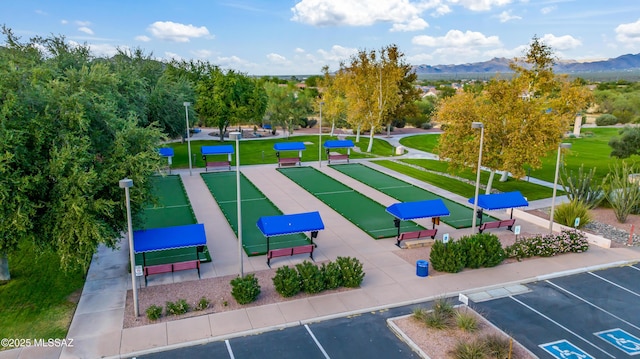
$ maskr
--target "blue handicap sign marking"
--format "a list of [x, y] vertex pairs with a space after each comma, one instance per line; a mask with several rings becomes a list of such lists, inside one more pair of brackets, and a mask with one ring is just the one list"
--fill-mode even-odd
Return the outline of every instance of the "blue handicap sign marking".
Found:
[[594, 333], [595, 335], [604, 340], [610, 344], [621, 350], [629, 355], [636, 355], [640, 354], [640, 339], [619, 328], [618, 328], [608, 330]]
[[560, 359], [596, 359], [581, 349], [574, 345], [565, 339], [557, 341], [538, 345], [550, 354], [555, 358]]

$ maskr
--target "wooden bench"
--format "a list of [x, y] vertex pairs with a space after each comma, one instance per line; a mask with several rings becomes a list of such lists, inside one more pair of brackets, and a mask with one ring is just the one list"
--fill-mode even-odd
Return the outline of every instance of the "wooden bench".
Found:
[[495, 221], [482, 223], [479, 227], [479, 232], [481, 233], [486, 229], [496, 228], [503, 227], [508, 227], [507, 229], [511, 231], [515, 221], [514, 217], [513, 219]]
[[301, 161], [299, 157], [278, 157], [278, 167], [283, 166], [291, 165], [295, 166], [296, 164], [300, 164], [301, 166]]
[[153, 265], [144, 267], [145, 285], [146, 287], [147, 283], [147, 278], [149, 275], [167, 273], [171, 273], [184, 270], [197, 269], [199, 279], [200, 277], [200, 260], [193, 260], [191, 261], [187, 261], [165, 264]]
[[213, 169], [225, 169], [230, 170], [231, 168], [230, 162], [228, 161], [219, 161], [215, 162], [206, 162], [205, 170], [207, 173], [210, 166]]
[[335, 161], [346, 160], [348, 164], [349, 160], [349, 155], [347, 154], [329, 154], [328, 157], [328, 163], [330, 164], [332, 160]]
[[285, 248], [269, 250], [267, 254], [267, 263], [270, 268], [270, 261], [272, 258], [288, 256], [293, 256], [293, 255], [309, 253], [312, 260], [313, 260], [313, 251], [315, 247], [312, 243], [307, 245]]
[[401, 242], [405, 240], [418, 239], [423, 238], [430, 237], [434, 240], [437, 233], [437, 229], [423, 229], [425, 230], [421, 230], [409, 232], [404, 232], [402, 233], [398, 236], [396, 246], [400, 247]]

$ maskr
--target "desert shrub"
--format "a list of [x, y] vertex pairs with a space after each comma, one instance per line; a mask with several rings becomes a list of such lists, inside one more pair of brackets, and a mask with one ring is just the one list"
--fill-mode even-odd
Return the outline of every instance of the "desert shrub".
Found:
[[428, 312], [425, 308], [417, 307], [419, 308], [414, 308], [413, 313], [412, 311], [413, 318], [419, 321], [420, 322], [425, 322], [428, 314]]
[[347, 257], [337, 257], [336, 262], [340, 268], [342, 276], [342, 286], [350, 288], [355, 288], [359, 287], [362, 282], [364, 278], [365, 274], [362, 268], [362, 264], [357, 258]]
[[480, 233], [475, 236], [481, 244], [485, 252], [483, 267], [493, 267], [498, 265], [502, 263], [506, 256], [504, 249], [499, 239], [496, 235], [489, 233]]
[[318, 121], [314, 119], [309, 119], [311, 120], [308, 120], [307, 128], [308, 126], [308, 128], [312, 128], [317, 125]]
[[457, 342], [454, 348], [450, 353], [452, 358], [457, 359], [482, 359], [486, 358], [486, 349], [483, 342], [479, 340], [472, 341], [461, 341]]
[[465, 265], [465, 255], [462, 246], [457, 242], [450, 241], [446, 244], [441, 241], [435, 241], [431, 249], [430, 256], [430, 261], [434, 270], [443, 272], [456, 273], [461, 271]]
[[489, 358], [493, 358], [500, 359], [509, 357], [510, 349], [510, 340], [506, 337], [494, 334], [489, 334], [479, 339], [484, 345], [486, 354]]
[[625, 222], [629, 214], [631, 214], [640, 202], [640, 186], [636, 183], [629, 180], [631, 175], [636, 173], [637, 169], [633, 164], [629, 164], [625, 162], [617, 162], [611, 166], [608, 178], [607, 200], [613, 209], [617, 220], [621, 223]]
[[194, 309], [200, 311], [209, 308], [211, 302], [210, 301], [210, 300], [203, 296], [199, 300], [196, 304]]
[[232, 289], [231, 293], [235, 300], [240, 304], [247, 304], [255, 301], [260, 293], [261, 289], [258, 283], [258, 279], [256, 278], [254, 274], [249, 274], [244, 277], [237, 277], [230, 282]]
[[454, 307], [448, 300], [444, 299], [437, 299], [434, 303], [430, 311], [424, 313], [422, 321], [430, 328], [439, 329], [444, 329], [451, 326], [453, 322], [456, 312]]
[[342, 274], [340, 267], [337, 262], [330, 262], [328, 263], [323, 263], [321, 267], [321, 272], [322, 270], [324, 276], [326, 289], [334, 289], [338, 288], [343, 285]]
[[176, 315], [180, 315], [185, 313], [188, 312], [189, 308], [189, 304], [187, 303], [185, 299], [179, 299], [175, 302], [169, 302], [171, 301], [166, 302], [166, 310], [167, 314]]
[[457, 327], [465, 331], [470, 332], [475, 332], [478, 328], [478, 321], [476, 316], [466, 311], [455, 311], [455, 320]]
[[589, 209], [594, 208], [605, 198], [604, 185], [606, 178], [599, 185], [592, 182], [596, 172], [596, 168], [592, 168], [588, 173], [584, 171], [584, 165], [581, 165], [577, 173], [570, 171], [568, 174], [566, 167], [562, 167], [563, 172], [560, 181], [570, 201], [574, 201], [575, 200], [583, 202]]
[[485, 252], [480, 241], [479, 241], [475, 235], [465, 236], [461, 237], [458, 241], [462, 251], [464, 259], [464, 266], [475, 269], [481, 267], [485, 261]]
[[514, 244], [505, 248], [506, 257], [520, 259], [538, 256], [547, 257], [559, 254], [571, 252], [577, 253], [587, 251], [589, 246], [586, 237], [582, 232], [570, 230], [571, 231], [563, 231], [557, 235], [550, 234], [544, 235], [539, 234], [532, 237], [524, 237], [517, 239]]
[[160, 318], [162, 315], [163, 308], [159, 306], [155, 305], [152, 305], [146, 309], [146, 315], [148, 319], [154, 321]]
[[300, 292], [301, 288], [300, 277], [298, 271], [285, 265], [285, 266], [278, 268], [275, 275], [272, 279], [275, 289], [281, 296], [286, 297], [291, 297], [295, 295]]
[[421, 128], [427, 130], [433, 128], [433, 124], [430, 122], [425, 122], [420, 125]]
[[323, 274], [321, 270], [314, 264], [310, 262], [305, 260], [302, 264], [296, 264], [296, 268], [298, 272], [300, 280], [301, 285], [301, 289], [305, 292], [310, 293], [319, 293], [325, 289], [325, 283]]
[[618, 123], [618, 120], [616, 116], [611, 114], [602, 114], [596, 118], [595, 122], [597, 126], [609, 126], [614, 125]]
[[588, 224], [591, 220], [588, 206], [580, 201], [574, 200], [576, 201], [572, 201], [558, 205], [554, 212], [554, 221], [555, 221], [566, 226], [573, 227], [575, 222], [575, 218], [580, 218], [580, 222], [577, 228], [582, 228], [584, 225]]

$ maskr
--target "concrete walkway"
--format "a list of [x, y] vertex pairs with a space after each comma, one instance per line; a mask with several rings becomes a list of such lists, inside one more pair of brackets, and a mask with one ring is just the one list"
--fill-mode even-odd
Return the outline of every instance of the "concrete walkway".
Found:
[[[321, 295], [258, 307], [254, 307], [126, 329], [122, 328], [127, 290], [132, 289], [128, 269], [128, 247], [125, 240], [116, 252], [101, 247], [93, 259], [81, 298], [67, 336], [74, 339], [72, 348], [25, 348], [0, 352], [0, 359], [35, 358], [120, 358], [212, 341], [394, 306], [427, 301], [435, 298], [463, 293], [480, 297], [518, 288], [518, 284], [530, 282], [545, 277], [640, 261], [640, 248], [625, 248], [605, 249], [594, 246], [587, 252], [506, 264], [495, 267], [417, 278], [415, 263], [408, 263], [396, 254], [395, 238], [374, 240], [347, 220], [279, 173], [273, 165], [244, 167], [242, 172], [285, 213], [319, 210], [326, 228], [318, 237], [317, 260], [333, 260], [338, 256], [354, 256], [362, 261], [366, 276], [361, 288], [344, 292]], [[235, 236], [196, 170], [191, 177], [187, 171], [174, 171], [180, 173], [198, 221], [204, 224], [213, 261], [202, 266], [203, 278], [238, 273], [239, 255]], [[386, 206], [397, 201], [364, 185], [324, 165], [320, 170]], [[244, 273], [267, 269], [264, 256], [248, 257], [243, 253]], [[395, 174], [406, 180], [451, 199], [466, 203], [466, 199], [418, 181]], [[453, 239], [470, 233], [470, 229], [456, 230], [441, 223], [441, 232], [450, 232]], [[524, 233], [541, 233], [546, 229], [520, 221]], [[279, 259], [273, 267], [298, 263], [304, 259]], [[186, 280], [176, 275], [157, 283]]]

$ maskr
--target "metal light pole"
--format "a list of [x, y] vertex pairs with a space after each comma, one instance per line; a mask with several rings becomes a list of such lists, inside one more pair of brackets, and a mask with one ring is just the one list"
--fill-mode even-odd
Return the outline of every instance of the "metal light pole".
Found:
[[319, 127], [319, 143], [318, 147], [319, 147], [318, 151], [318, 155], [319, 167], [321, 167], [321, 163], [322, 143], [322, 139], [321, 141], [322, 135], [322, 107], [324, 104], [324, 102], [322, 100], [319, 104], [320, 112], [319, 111], [320, 116]]
[[189, 128], [188, 111], [188, 107], [191, 105], [190, 102], [184, 102], [183, 104], [185, 107], [186, 128], [186, 130], [188, 146], [189, 168], [189, 173], [191, 177], [192, 174], [192, 159], [190, 143], [190, 132]]
[[484, 127], [482, 122], [472, 122], [472, 128], [475, 129], [480, 128], [481, 130], [479, 151], [477, 173], [477, 177], [475, 187], [474, 205], [473, 209], [472, 226], [472, 232], [475, 234], [478, 203], [479, 187], [480, 182], [481, 164], [483, 147], [483, 143]]
[[553, 223], [554, 215], [555, 199], [556, 195], [558, 178], [559, 174], [559, 168], [562, 149], [564, 148], [568, 149], [571, 148], [571, 143], [560, 143], [558, 147], [557, 159], [555, 173], [552, 198], [550, 213], [549, 226], [549, 233], [552, 234], [553, 232]]
[[241, 277], [243, 277], [243, 257], [242, 250], [243, 252], [242, 227], [241, 204], [240, 172], [240, 160], [239, 139], [241, 135], [241, 132], [230, 132], [230, 137], [235, 135], [236, 145], [235, 154], [236, 152], [236, 170], [237, 204], [238, 236], [238, 244], [239, 266], [239, 272]]
[[133, 186], [133, 180], [131, 179], [125, 178], [119, 181], [119, 186], [125, 190], [126, 202], [127, 217], [128, 225], [128, 235], [129, 249], [131, 270], [132, 288], [134, 304], [134, 311], [135, 317], [139, 317], [139, 311], [138, 298], [136, 278], [135, 271], [135, 261], [133, 240], [132, 225], [130, 198], [129, 188]]

